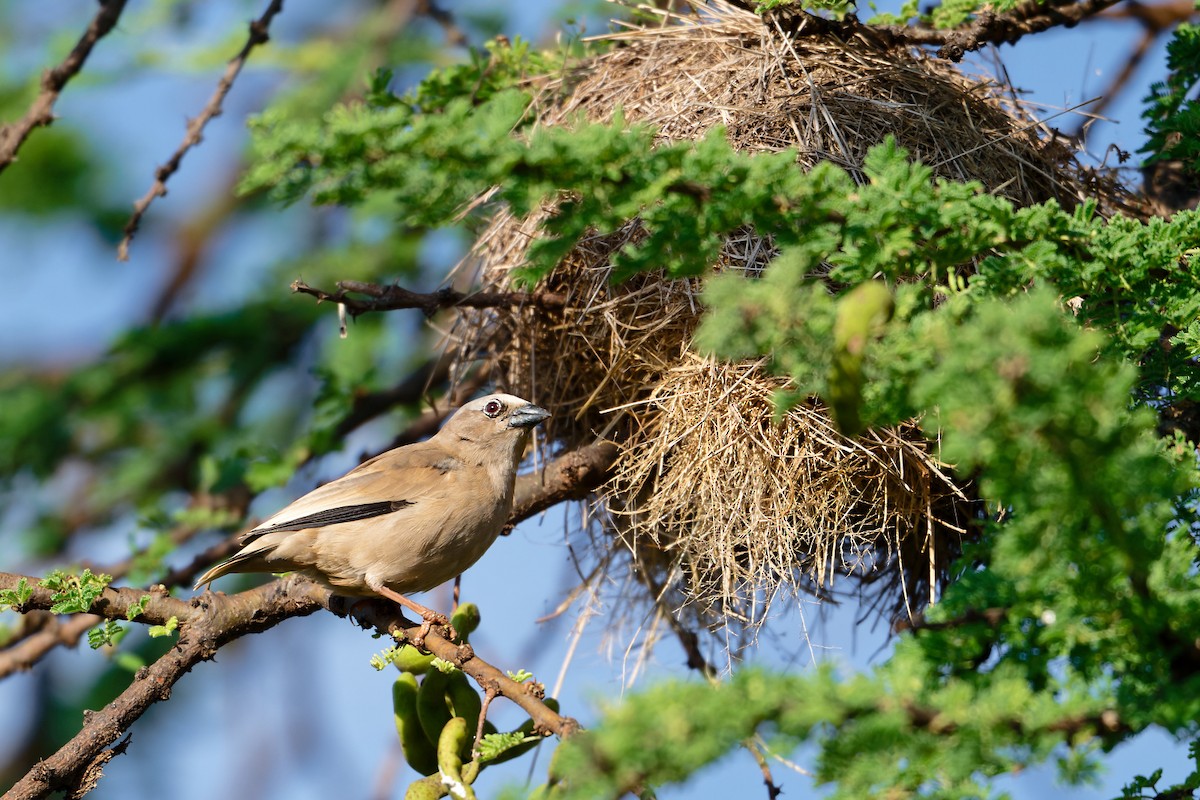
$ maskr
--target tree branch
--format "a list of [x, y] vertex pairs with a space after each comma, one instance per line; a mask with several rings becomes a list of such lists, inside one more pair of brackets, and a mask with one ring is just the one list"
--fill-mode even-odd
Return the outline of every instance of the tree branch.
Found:
[[1151, 4], [1144, 4], [1133, 0], [1129, 0], [1118, 8], [1113, 8], [1091, 19], [1096, 20], [1109, 20], [1132, 19], [1140, 23], [1143, 29], [1143, 36], [1126, 57], [1121, 60], [1121, 69], [1109, 82], [1096, 103], [1089, 105], [1087, 117], [1081, 118], [1070, 135], [1077, 137], [1082, 136], [1093, 121], [1101, 118], [1107, 108], [1125, 89], [1158, 38], [1196, 15], [1196, 5], [1190, 0], [1172, 0]]
[[470, 43], [465, 33], [457, 23], [452, 13], [441, 8], [432, 0], [417, 0], [416, 7], [416, 13], [431, 19], [441, 27], [446, 38], [446, 42], [453, 46], [465, 47]]
[[40, 92], [22, 118], [11, 124], [0, 126], [0, 173], [17, 158], [17, 153], [34, 128], [49, 125], [55, 120], [53, 109], [59, 95], [69, 80], [78, 74], [95, 44], [116, 26], [127, 0], [100, 0], [100, 8], [85, 32], [65, 59], [57, 66], [44, 72], [41, 81]]
[[94, 615], [82, 614], [66, 620], [53, 618], [41, 629], [16, 643], [8, 643], [0, 653], [0, 680], [13, 673], [27, 671], [50, 651], [59, 646], [74, 647], [87, 630], [100, 623], [102, 618]]
[[[102, 755], [152, 704], [169, 698], [172, 686], [199, 662], [212, 659], [221, 646], [245, 635], [264, 631], [291, 617], [307, 616], [324, 607], [344, 617], [346, 600], [299, 576], [291, 576], [233, 596], [208, 592], [187, 602], [161, 592], [153, 594], [135, 621], [163, 625], [173, 616], [180, 624], [180, 636], [176, 646], [150, 666], [138, 671], [129, 687], [102, 710], [86, 714], [81, 731], [48, 759], [38, 763], [4, 796], [5, 800], [25, 800], [76, 787], [91, 765], [104, 762]], [[532, 684], [518, 684], [494, 666], [477, 657], [469, 646], [458, 646], [433, 631], [425, 638], [426, 647], [437, 656], [455, 663], [482, 686], [489, 687], [516, 703], [535, 720], [537, 730], [566, 737], [579, 729], [578, 723], [547, 708]], [[422, 627], [401, 617], [394, 606], [384, 601], [357, 602], [354, 613], [360, 626], [387, 634], [396, 631], [413, 638]], [[88, 611], [106, 619], [125, 619], [131, 605], [138, 604], [146, 593], [138, 589], [106, 587]], [[0, 572], [0, 589], [15, 589], [22, 579], [36, 587], [30, 599], [18, 610], [47, 609], [55, 602], [51, 591], [36, 585], [37, 578]]]
[[[338, 281], [336, 291], [331, 293], [308, 285], [300, 279], [291, 284], [292, 291], [317, 297], [318, 302], [329, 301], [343, 305], [353, 317], [369, 312], [419, 308], [428, 316], [439, 310], [459, 307], [482, 308], [534, 306], [547, 310], [562, 310], [566, 303], [565, 295], [546, 292], [486, 292], [464, 293], [447, 287], [430, 293], [413, 292], [397, 285], [384, 286], [356, 281]], [[369, 299], [350, 298], [351, 294], [364, 295]]]
[[[322, 607], [319, 597], [328, 591], [295, 577], [229, 597], [207, 596], [190, 604], [167, 596], [152, 597], [140, 619], [164, 622], [172, 615], [182, 621], [178, 643], [155, 663], [138, 671], [129, 686], [112, 702], [97, 712], [86, 713], [81, 731], [47, 759], [38, 763], [4, 795], [5, 800], [22, 800], [45, 797], [53, 791], [74, 789], [88, 767], [154, 703], [169, 698], [172, 686], [198, 662], [212, 658], [220, 646], [243, 635], [265, 630], [286, 618], [311, 614]], [[135, 590], [106, 588], [89, 611], [108, 618], [123, 619], [125, 610], [145, 593]], [[49, 591], [39, 588], [26, 606], [43, 607], [49, 599]], [[22, 576], [0, 573], [0, 587], [13, 588]]]
[[269, 27], [272, 20], [283, 9], [283, 0], [272, 0], [260, 18], [250, 23], [247, 41], [239, 52], [229, 63], [216, 88], [200, 115], [189, 122], [183, 141], [167, 162], [156, 169], [154, 182], [145, 195], [135, 202], [133, 212], [124, 228], [124, 235], [118, 246], [118, 259], [125, 262], [128, 258], [130, 242], [138, 229], [142, 217], [156, 198], [167, 195], [166, 181], [179, 169], [182, 160], [186, 153], [202, 141], [204, 129], [211, 119], [221, 114], [223, 102], [253, 49], [269, 40]]
[[448, 352], [439, 356], [429, 359], [391, 388], [373, 392], [357, 394], [352, 398], [349, 411], [335, 429], [334, 436], [340, 439], [364, 423], [397, 406], [417, 403], [431, 387], [441, 385], [449, 379], [453, 359]]
[[930, 622], [926, 620], [924, 614], [919, 612], [910, 617], [899, 619], [893, 624], [893, 632], [898, 633], [908, 630], [918, 633], [924, 631], [935, 631], [952, 629], [969, 625], [982, 623], [991, 628], [997, 628], [1008, 619], [1009, 609], [1002, 607], [990, 607], [982, 609], [970, 609], [961, 616], [953, 619], [936, 622]]
[[611, 467], [616, 460], [619, 451], [616, 445], [607, 441], [600, 441], [563, 454], [548, 464], [541, 470], [517, 477], [513, 511], [503, 533], [508, 534], [517, 523], [566, 500], [582, 499], [609, 479]]
[[784, 7], [768, 12], [764, 18], [777, 24], [781, 30], [792, 36], [834, 36], [843, 40], [858, 39], [882, 48], [913, 46], [936, 46], [938, 57], [958, 62], [969, 52], [976, 51], [988, 44], [1013, 44], [1026, 35], [1043, 31], [1056, 26], [1071, 27], [1113, 5], [1120, 0], [1081, 0], [1065, 4], [1028, 2], [1006, 14], [998, 14], [985, 10], [978, 12], [970, 23], [951, 29], [938, 29], [921, 26], [899, 25], [866, 25], [852, 14], [840, 20], [823, 18], [789, 7]]

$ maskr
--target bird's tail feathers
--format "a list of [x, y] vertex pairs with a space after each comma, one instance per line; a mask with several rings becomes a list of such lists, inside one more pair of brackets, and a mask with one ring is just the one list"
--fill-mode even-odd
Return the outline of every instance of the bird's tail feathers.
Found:
[[220, 562], [212, 567], [199, 577], [192, 590], [197, 590], [202, 586], [208, 588], [212, 581], [232, 572], [248, 571], [237, 568], [261, 554], [257, 552], [250, 552], [242, 551], [225, 560]]

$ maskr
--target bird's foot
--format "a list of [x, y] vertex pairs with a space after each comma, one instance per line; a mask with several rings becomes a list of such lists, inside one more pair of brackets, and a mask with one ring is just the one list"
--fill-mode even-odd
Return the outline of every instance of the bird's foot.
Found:
[[437, 612], [427, 610], [422, 615], [423, 621], [416, 635], [410, 638], [410, 643], [419, 650], [425, 651], [424, 641], [434, 627], [442, 628], [438, 634], [452, 642], [459, 637], [457, 633], [446, 616]]

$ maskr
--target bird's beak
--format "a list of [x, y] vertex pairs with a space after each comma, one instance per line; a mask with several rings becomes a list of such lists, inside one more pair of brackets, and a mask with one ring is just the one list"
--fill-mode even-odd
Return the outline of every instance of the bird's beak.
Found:
[[550, 412], [542, 408], [532, 404], [528, 404], [514, 410], [509, 417], [508, 427], [529, 429], [537, 425], [551, 416]]

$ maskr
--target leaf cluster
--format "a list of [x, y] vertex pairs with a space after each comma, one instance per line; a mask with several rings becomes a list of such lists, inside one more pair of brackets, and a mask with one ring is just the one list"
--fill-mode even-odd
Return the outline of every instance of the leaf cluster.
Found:
[[1167, 60], [1168, 74], [1164, 81], [1154, 83], [1144, 101], [1146, 106], [1142, 116], [1146, 120], [1148, 140], [1139, 152], [1149, 153], [1149, 162], [1178, 159], [1193, 176], [1200, 173], [1200, 103], [1195, 94], [1200, 81], [1200, 25], [1184, 23], [1177, 27], [1167, 46]]

